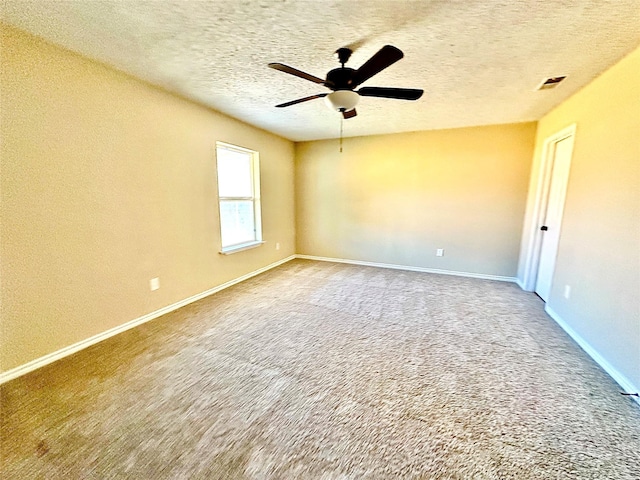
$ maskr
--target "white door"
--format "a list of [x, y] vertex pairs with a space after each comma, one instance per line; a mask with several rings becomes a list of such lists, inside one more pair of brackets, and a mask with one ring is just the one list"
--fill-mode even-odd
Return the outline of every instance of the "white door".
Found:
[[542, 239], [535, 291], [546, 303], [550, 294], [560, 236], [560, 232], [573, 146], [573, 134], [556, 141], [552, 148], [552, 164], [546, 212], [543, 223], [539, 227], [542, 231]]

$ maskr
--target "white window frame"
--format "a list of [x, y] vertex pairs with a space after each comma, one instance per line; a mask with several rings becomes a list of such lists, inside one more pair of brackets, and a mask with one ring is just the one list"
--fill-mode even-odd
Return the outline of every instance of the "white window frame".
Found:
[[[249, 197], [220, 196], [219, 177], [218, 179], [218, 207], [220, 222], [220, 253], [226, 255], [257, 247], [265, 243], [262, 239], [261, 205], [260, 192], [260, 177], [259, 152], [231, 144], [218, 141], [216, 143], [216, 175], [218, 176], [218, 153], [219, 149], [223, 149], [245, 154], [250, 156], [250, 171], [253, 194]], [[223, 201], [252, 201], [253, 205], [254, 225], [254, 238], [247, 242], [229, 245], [222, 245], [222, 211], [221, 209]]]

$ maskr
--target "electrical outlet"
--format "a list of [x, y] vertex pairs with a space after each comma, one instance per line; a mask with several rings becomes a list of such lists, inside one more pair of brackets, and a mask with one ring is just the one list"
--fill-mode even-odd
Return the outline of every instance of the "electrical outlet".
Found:
[[444, 249], [439, 248], [439, 249], [436, 250], [436, 256], [440, 257], [444, 256]]
[[571, 290], [571, 286], [569, 285], [565, 285], [564, 290], [564, 295], [565, 299], [569, 299], [570, 298]]
[[150, 290], [153, 291], [157, 290], [161, 287], [160, 286], [159, 278], [157, 277], [150, 279]]
[[276, 242], [275, 247], [276, 250], [279, 250], [280, 248], [280, 243], [278, 242]]

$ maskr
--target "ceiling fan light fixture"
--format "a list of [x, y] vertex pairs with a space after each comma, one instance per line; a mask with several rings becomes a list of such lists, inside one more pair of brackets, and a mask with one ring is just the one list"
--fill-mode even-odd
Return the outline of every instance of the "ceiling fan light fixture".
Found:
[[338, 90], [328, 94], [325, 98], [325, 103], [333, 110], [342, 112], [352, 110], [357, 104], [360, 98], [359, 94], [351, 90]]

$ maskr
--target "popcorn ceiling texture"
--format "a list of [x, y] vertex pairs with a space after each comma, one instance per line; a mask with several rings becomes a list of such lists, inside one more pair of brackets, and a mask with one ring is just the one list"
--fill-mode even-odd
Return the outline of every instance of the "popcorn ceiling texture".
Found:
[[620, 395], [618, 386], [543, 312], [541, 300], [509, 283], [357, 266], [296, 260], [0, 386], [2, 405], [0, 465], [3, 479], [52, 478], [221, 479], [516, 479], [523, 480], [560, 479], [637, 480], [640, 469], [640, 408], [630, 399]]
[[[328, 110], [321, 100], [275, 110], [275, 104], [326, 91], [325, 87], [266, 68], [269, 62], [282, 62], [323, 78], [330, 69], [339, 66], [332, 53], [339, 47], [350, 45], [356, 49], [348, 65], [356, 68], [386, 43], [403, 49], [406, 57], [364, 85], [423, 88], [426, 94], [416, 102], [361, 98], [358, 117], [345, 122], [345, 136], [353, 136], [537, 120], [640, 44], [640, 3], [636, 0], [517, 1], [419, 0], [211, 0], [61, 1], [3, 0], [2, 20], [77, 52], [254, 125], [296, 141], [338, 137], [339, 115]], [[546, 76], [569, 75], [557, 89], [541, 92], [533, 91]]]

